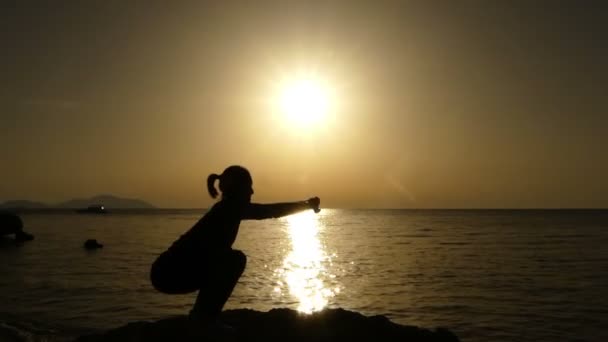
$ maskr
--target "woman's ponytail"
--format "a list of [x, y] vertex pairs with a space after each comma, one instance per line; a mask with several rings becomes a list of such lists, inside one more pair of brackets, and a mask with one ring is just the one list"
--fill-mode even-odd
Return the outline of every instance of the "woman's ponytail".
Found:
[[216, 198], [218, 196], [218, 192], [215, 187], [215, 181], [220, 178], [220, 176], [216, 174], [213, 173], [208, 176], [207, 183], [208, 192], [212, 198]]

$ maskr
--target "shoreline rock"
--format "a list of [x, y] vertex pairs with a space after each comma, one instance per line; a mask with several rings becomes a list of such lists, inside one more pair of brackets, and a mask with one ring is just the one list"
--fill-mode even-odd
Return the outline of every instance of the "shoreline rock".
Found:
[[95, 239], [89, 239], [84, 242], [83, 247], [88, 250], [94, 250], [98, 249], [103, 248], [103, 244], [101, 244]]
[[[303, 341], [309, 342], [328, 341], [401, 341], [420, 342], [424, 341], [451, 342], [459, 341], [458, 337], [447, 329], [439, 328], [432, 330], [411, 326], [407, 326], [394, 323], [384, 316], [365, 316], [359, 313], [341, 309], [328, 309], [309, 315], [302, 314], [292, 309], [279, 308], [264, 312], [247, 309], [228, 310], [223, 312], [221, 320], [235, 328], [236, 332], [234, 337], [225, 339], [219, 338], [212, 339], [218, 341], [262, 341], [266, 342]], [[75, 342], [127, 341], [133, 342], [142, 341], [168, 341], [172, 342], [185, 341], [202, 341], [206, 339], [190, 339], [187, 334], [189, 323], [187, 316], [178, 316], [161, 319], [155, 322], [133, 322], [121, 327], [109, 330], [103, 333], [78, 337]]]
[[33, 235], [23, 231], [23, 222], [19, 216], [13, 213], [8, 212], [0, 211], [0, 236], [10, 235], [14, 234], [14, 238], [15, 242], [19, 243], [27, 241], [30, 241], [34, 239]]

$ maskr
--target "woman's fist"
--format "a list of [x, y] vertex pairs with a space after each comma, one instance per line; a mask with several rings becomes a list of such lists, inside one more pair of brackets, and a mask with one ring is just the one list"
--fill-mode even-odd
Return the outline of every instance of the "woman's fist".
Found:
[[311, 209], [313, 209], [315, 213], [318, 213], [320, 210], [319, 205], [320, 207], [320, 200], [318, 197], [315, 197], [308, 199], [307, 202]]

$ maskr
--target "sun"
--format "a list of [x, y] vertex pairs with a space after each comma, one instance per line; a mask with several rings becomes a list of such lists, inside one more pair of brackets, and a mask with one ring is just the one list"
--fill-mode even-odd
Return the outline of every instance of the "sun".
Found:
[[326, 83], [318, 78], [307, 76], [299, 76], [281, 83], [277, 100], [280, 111], [286, 118], [289, 123], [302, 127], [307, 127], [321, 123], [325, 120], [331, 105], [330, 91]]

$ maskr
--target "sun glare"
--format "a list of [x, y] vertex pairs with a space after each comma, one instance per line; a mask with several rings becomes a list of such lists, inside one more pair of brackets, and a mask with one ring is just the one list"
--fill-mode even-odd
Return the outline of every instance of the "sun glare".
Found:
[[274, 271], [280, 278], [274, 291], [280, 294], [286, 286], [298, 305], [297, 311], [308, 313], [321, 310], [327, 306], [331, 298], [340, 292], [340, 288], [328, 283], [327, 278], [336, 277], [330, 274], [327, 268], [331, 263], [331, 256], [327, 255], [318, 235], [321, 228], [317, 215], [311, 212], [305, 212], [285, 217], [282, 222], [286, 222], [293, 250], [285, 257], [282, 267]]
[[279, 92], [278, 100], [278, 104], [281, 111], [286, 117], [289, 123], [298, 125], [300, 127], [318, 124], [325, 120], [330, 106], [330, 93], [328, 87], [321, 80], [311, 77], [299, 77], [283, 83]]

